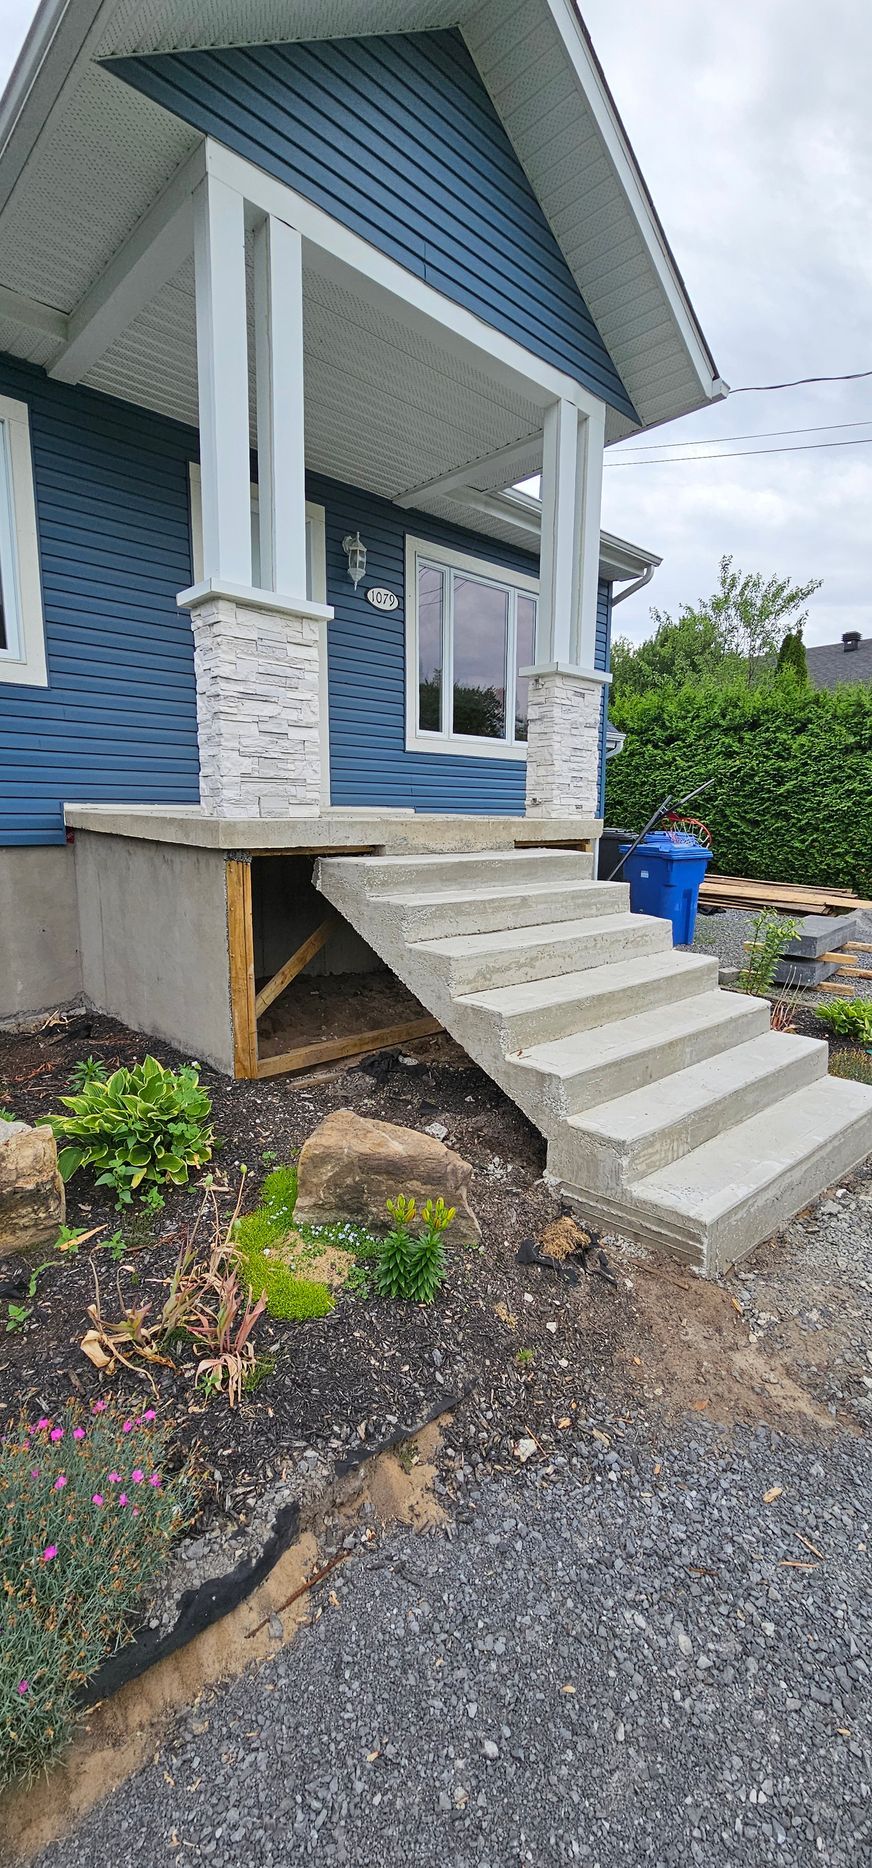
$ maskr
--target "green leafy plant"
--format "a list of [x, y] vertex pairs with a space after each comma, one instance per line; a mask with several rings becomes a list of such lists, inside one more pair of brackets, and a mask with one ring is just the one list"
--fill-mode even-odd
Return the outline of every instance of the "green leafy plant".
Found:
[[[387, 1209], [394, 1223], [392, 1229], [379, 1244], [374, 1261], [374, 1279], [380, 1296], [418, 1303], [431, 1303], [445, 1278], [444, 1235], [454, 1218], [456, 1209], [447, 1207], [442, 1198], [425, 1202], [419, 1221], [414, 1199], [399, 1194], [396, 1199], [387, 1201]], [[418, 1232], [411, 1231], [417, 1219]]]
[[856, 997], [851, 999], [835, 998], [817, 1007], [817, 1017], [835, 1033], [850, 1039], [861, 1045], [872, 1045], [872, 1000]]
[[515, 1360], [519, 1366], [523, 1368], [531, 1366], [535, 1361], [535, 1351], [530, 1347], [523, 1347], [516, 1352]]
[[61, 1750], [73, 1732], [80, 1690], [106, 1656], [131, 1635], [131, 1612], [146, 1602], [164, 1567], [169, 1543], [181, 1528], [193, 1498], [187, 1471], [174, 1478], [167, 1474], [167, 1440], [152, 1408], [137, 1414], [138, 1403], [100, 1399], [90, 1411], [74, 1406], [54, 1419], [22, 1415], [0, 1443], [0, 1571], [4, 1579], [0, 1656], [0, 1784], [34, 1779]]
[[0, 1121], [10, 1123], [14, 1123], [17, 1119], [13, 1112], [4, 1106], [0, 1106]]
[[842, 1050], [831, 1053], [829, 1063], [829, 1074], [872, 1086], [872, 1055], [862, 1050]]
[[204, 1165], [210, 1159], [215, 1138], [210, 1124], [211, 1100], [200, 1084], [197, 1068], [188, 1066], [174, 1073], [149, 1055], [142, 1064], [117, 1070], [106, 1082], [93, 1078], [80, 1094], [61, 1097], [66, 1112], [46, 1119], [61, 1146], [57, 1162], [64, 1180], [69, 1180], [82, 1166], [96, 1171], [97, 1184], [113, 1186], [119, 1206], [129, 1204], [140, 1187], [151, 1204], [162, 1204], [162, 1186], [186, 1184], [191, 1169]]
[[15, 1333], [23, 1330], [31, 1314], [32, 1305], [19, 1305], [9, 1300], [7, 1307], [7, 1317], [5, 1328], [6, 1334]]
[[77, 1061], [73, 1066], [70, 1072], [69, 1082], [71, 1093], [80, 1094], [95, 1082], [106, 1082], [108, 1073], [103, 1061], [90, 1056], [86, 1059]]
[[737, 986], [740, 991], [757, 996], [764, 995], [772, 989], [776, 967], [786, 945], [797, 937], [799, 925], [796, 920], [781, 916], [765, 907], [753, 918], [745, 965], [738, 977]]

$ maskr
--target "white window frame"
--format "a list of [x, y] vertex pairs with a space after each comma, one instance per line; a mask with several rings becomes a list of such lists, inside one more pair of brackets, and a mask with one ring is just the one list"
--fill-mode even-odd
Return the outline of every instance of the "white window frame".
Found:
[[[506, 693], [506, 723], [514, 733], [517, 667], [516, 644], [516, 599], [518, 594], [539, 598], [539, 579], [483, 558], [465, 553], [407, 534], [405, 560], [406, 606], [406, 751], [526, 761], [527, 741], [450, 733], [446, 729], [421, 729], [418, 724], [419, 686], [418, 567], [422, 563], [438, 570], [454, 570], [510, 592], [507, 644]], [[443, 619], [444, 636], [442, 718], [447, 721], [453, 687], [453, 647], [450, 603], [445, 603]]]
[[2, 576], [5, 621], [9, 647], [0, 648], [0, 682], [44, 687], [48, 685], [44, 620], [28, 404], [0, 395], [0, 572]]

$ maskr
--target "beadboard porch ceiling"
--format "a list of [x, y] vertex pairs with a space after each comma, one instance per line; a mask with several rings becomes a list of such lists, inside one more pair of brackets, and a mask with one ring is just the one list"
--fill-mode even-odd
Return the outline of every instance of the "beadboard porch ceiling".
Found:
[[[0, 288], [0, 346], [32, 362], [50, 365], [63, 344], [51, 320], [72, 313], [200, 139], [193, 129], [116, 78], [100, 61], [111, 56], [194, 47], [459, 28], [645, 427], [672, 418], [723, 392], [712, 360], [573, 0], [112, 0], [44, 0], [0, 109]], [[180, 360], [160, 358], [181, 398], [188, 375], [181, 326], [189, 317], [186, 286], [174, 281], [146, 313], [115, 369], [132, 381], [161, 324], [158, 311], [180, 324]], [[311, 306], [312, 370], [318, 374], [318, 332], [330, 308]], [[17, 315], [10, 293], [34, 301], [31, 317]], [[609, 439], [629, 432], [629, 421], [612, 415]], [[318, 417], [313, 402], [310, 432], [315, 443]]]

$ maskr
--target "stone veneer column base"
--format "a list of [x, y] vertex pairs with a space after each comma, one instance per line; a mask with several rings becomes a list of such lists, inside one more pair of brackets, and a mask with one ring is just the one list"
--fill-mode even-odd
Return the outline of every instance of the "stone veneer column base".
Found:
[[276, 818], [318, 814], [323, 805], [320, 728], [319, 629], [324, 623], [290, 609], [263, 607], [250, 600], [213, 593], [188, 602], [193, 627], [200, 771], [201, 807], [213, 816]]
[[559, 818], [579, 814], [598, 817], [602, 684], [583, 675], [551, 671], [532, 676], [529, 683], [526, 794], [526, 817]]

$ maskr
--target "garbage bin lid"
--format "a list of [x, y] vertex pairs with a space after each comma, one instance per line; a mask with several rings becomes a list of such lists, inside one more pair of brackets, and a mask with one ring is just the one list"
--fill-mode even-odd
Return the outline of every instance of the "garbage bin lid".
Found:
[[710, 858], [711, 852], [690, 833], [677, 832], [653, 832], [646, 836], [642, 842], [637, 845], [637, 850], [641, 852], [651, 850], [665, 854], [700, 854]]

